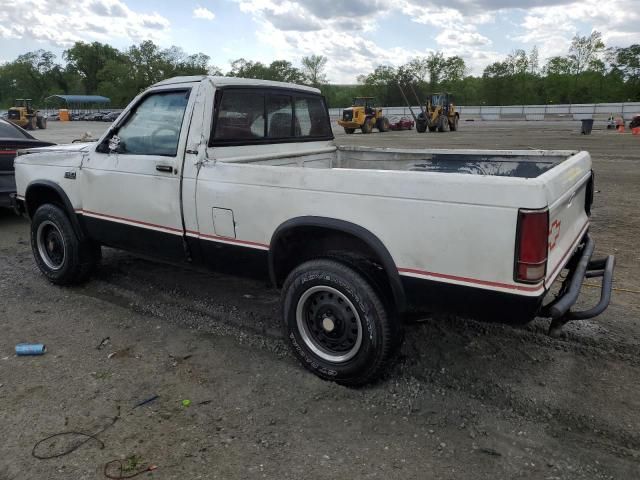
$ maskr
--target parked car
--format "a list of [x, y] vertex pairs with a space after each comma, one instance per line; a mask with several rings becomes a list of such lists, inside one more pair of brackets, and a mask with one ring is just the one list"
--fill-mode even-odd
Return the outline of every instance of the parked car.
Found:
[[392, 130], [410, 130], [414, 128], [415, 122], [411, 119], [405, 116], [401, 117], [393, 116], [395, 117], [391, 117], [390, 122], [389, 128]]
[[[609, 302], [615, 257], [592, 261], [594, 242], [588, 233], [594, 190], [591, 158], [586, 151], [544, 151], [418, 150], [335, 146], [325, 99], [316, 88], [258, 80], [201, 76], [164, 80], [141, 93], [97, 142], [29, 150], [16, 158], [16, 208], [30, 216], [33, 256], [43, 275], [54, 284], [66, 285], [87, 279], [99, 260], [102, 245], [210, 267], [225, 272], [268, 276], [282, 292], [282, 312], [287, 341], [302, 364], [320, 377], [349, 385], [364, 384], [378, 377], [402, 341], [402, 320], [408, 312], [428, 308], [470, 309], [474, 315], [483, 312], [516, 322], [527, 322], [537, 315], [553, 318], [554, 329], [571, 319], [591, 318], [604, 311]], [[586, 277], [604, 277], [599, 304], [586, 311], [571, 311]], [[543, 305], [543, 300], [564, 269], [566, 277], [557, 297]]]
[[54, 143], [38, 140], [29, 133], [20, 127], [4, 119], [0, 119], [0, 206], [5, 208], [10, 207], [10, 195], [15, 194], [16, 190], [13, 165], [17, 150], [21, 148], [30, 148], [54, 145]]
[[110, 112], [103, 116], [102, 121], [108, 122], [112, 122], [116, 120], [120, 114], [120, 112]]

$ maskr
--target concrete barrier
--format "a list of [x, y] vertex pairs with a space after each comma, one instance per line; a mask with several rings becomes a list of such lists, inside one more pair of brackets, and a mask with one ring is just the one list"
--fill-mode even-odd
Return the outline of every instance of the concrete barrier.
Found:
[[[462, 120], [470, 118], [496, 121], [501, 120], [509, 121], [518, 120], [529, 120], [533, 121], [548, 120], [569, 120], [573, 121], [585, 119], [600, 119], [602, 115], [622, 116], [626, 121], [631, 120], [634, 115], [640, 114], [640, 102], [625, 102], [623, 103], [579, 104], [518, 105], [504, 106], [457, 106]], [[385, 107], [385, 115], [390, 116], [394, 115], [411, 117], [411, 113], [409, 107]], [[343, 108], [333, 108], [329, 110], [332, 121], [336, 121], [341, 115]], [[420, 113], [420, 107], [414, 105], [413, 109], [415, 114]]]

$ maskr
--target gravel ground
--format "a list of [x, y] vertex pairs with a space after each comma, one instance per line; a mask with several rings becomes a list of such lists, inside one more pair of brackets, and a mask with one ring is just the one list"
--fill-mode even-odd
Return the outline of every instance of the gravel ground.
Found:
[[[592, 228], [598, 252], [618, 255], [613, 303], [601, 317], [569, 325], [563, 338], [553, 339], [544, 334], [549, 322], [541, 319], [521, 328], [436, 314], [408, 327], [400, 357], [382, 380], [367, 388], [349, 389], [319, 380], [301, 368], [287, 350], [280, 329], [277, 292], [260, 282], [155, 262], [105, 248], [102, 266], [89, 284], [61, 289], [44, 281], [31, 258], [27, 221], [0, 211], [0, 432], [0, 479], [104, 479], [103, 467], [111, 459], [128, 459], [127, 468], [149, 463], [159, 468], [138, 478], [179, 479], [213, 478], [332, 479], [336, 478], [549, 479], [640, 479], [640, 282], [635, 274], [640, 266], [638, 249], [640, 189], [639, 138], [596, 128], [591, 136], [580, 136], [578, 122], [462, 122], [460, 132], [436, 134], [409, 132], [346, 136], [336, 131], [337, 143], [383, 146], [432, 147], [586, 149], [593, 154], [597, 193]], [[61, 431], [95, 433], [108, 428], [67, 456], [46, 460], [36, 460], [31, 453], [36, 441]], [[65, 143], [88, 130], [97, 136], [108, 124], [83, 122], [52, 123], [36, 136]], [[40, 444], [36, 454], [53, 454], [88, 438], [75, 435]], [[42, 357], [15, 357], [13, 347], [23, 341], [47, 343], [48, 352]], [[595, 301], [598, 288], [584, 287], [584, 304]], [[132, 407], [155, 394], [160, 397], [145, 406]]]

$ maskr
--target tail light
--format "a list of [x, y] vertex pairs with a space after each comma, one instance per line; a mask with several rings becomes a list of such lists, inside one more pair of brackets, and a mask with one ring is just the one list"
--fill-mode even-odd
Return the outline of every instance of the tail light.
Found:
[[547, 264], [549, 217], [548, 210], [528, 210], [520, 209], [518, 215], [518, 221], [516, 241], [515, 272], [515, 281], [526, 283], [537, 283], [545, 278]]

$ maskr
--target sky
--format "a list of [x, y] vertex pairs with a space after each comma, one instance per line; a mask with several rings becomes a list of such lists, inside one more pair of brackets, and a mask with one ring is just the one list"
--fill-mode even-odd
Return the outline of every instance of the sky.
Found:
[[332, 83], [354, 83], [359, 74], [368, 73], [381, 64], [398, 66], [417, 56], [424, 56], [435, 51], [463, 57], [472, 74], [479, 75], [488, 64], [502, 59], [515, 49], [529, 50], [538, 46], [541, 66], [550, 56], [566, 54], [572, 37], [577, 34], [588, 35], [595, 29], [601, 32], [607, 46], [627, 46], [640, 42], [640, 0], [439, 0], [187, 0], [173, 1], [151, 0], [0, 0], [0, 62], [11, 61], [24, 52], [40, 49], [51, 50], [62, 60], [62, 52], [76, 41], [99, 41], [123, 49], [148, 38], [165, 48], [175, 44], [189, 53], [203, 52], [211, 57], [211, 62], [224, 72], [228, 71], [230, 61], [240, 58], [268, 63], [276, 59], [286, 59], [299, 66], [301, 57], [314, 54], [328, 57], [327, 76]]

